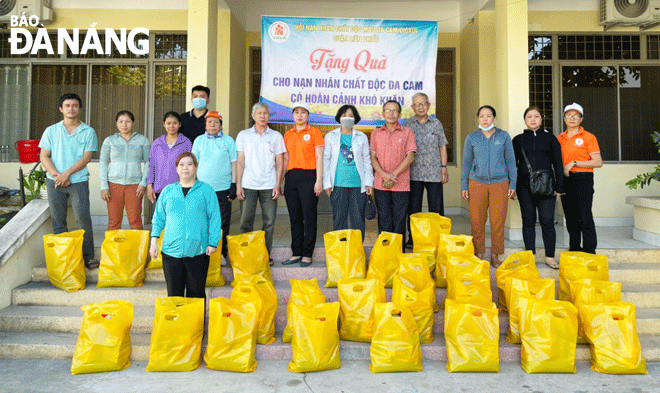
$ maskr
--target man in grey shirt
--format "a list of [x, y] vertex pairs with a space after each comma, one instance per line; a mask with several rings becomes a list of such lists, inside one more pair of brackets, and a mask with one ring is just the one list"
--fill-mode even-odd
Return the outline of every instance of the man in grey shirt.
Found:
[[[428, 97], [425, 93], [419, 92], [413, 96], [411, 106], [416, 115], [404, 122], [403, 126], [411, 129], [414, 133], [417, 146], [417, 153], [411, 166], [410, 179], [410, 194], [409, 215], [421, 212], [424, 189], [426, 189], [429, 212], [435, 212], [444, 216], [443, 189], [443, 184], [448, 182], [447, 161], [447, 141], [442, 124], [437, 118], [427, 116], [430, 105]], [[405, 247], [412, 248], [412, 238], [410, 234]], [[409, 219], [407, 228], [410, 229]]]

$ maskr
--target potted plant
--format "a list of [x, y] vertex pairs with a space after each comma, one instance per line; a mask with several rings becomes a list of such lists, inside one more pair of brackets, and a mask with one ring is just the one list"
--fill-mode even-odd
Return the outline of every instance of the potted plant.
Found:
[[40, 198], [46, 195], [45, 189], [45, 185], [46, 173], [45, 169], [40, 165], [38, 169], [36, 168], [31, 171], [26, 175], [24, 175], [23, 184], [26, 191], [26, 202], [34, 199]]
[[[643, 188], [646, 184], [648, 186], [654, 180], [660, 182], [660, 164], [655, 166], [654, 171], [641, 174], [640, 173], [637, 177], [626, 182], [626, 186], [627, 186], [631, 189]], [[660, 152], [660, 132], [656, 131], [650, 136], [658, 149], [659, 154]]]

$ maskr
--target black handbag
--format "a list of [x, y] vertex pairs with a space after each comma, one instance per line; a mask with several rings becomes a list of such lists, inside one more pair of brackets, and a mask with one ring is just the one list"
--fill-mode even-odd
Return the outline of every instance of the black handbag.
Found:
[[521, 147], [522, 154], [530, 173], [530, 185], [529, 183], [530, 192], [535, 195], [548, 196], [554, 195], [554, 172], [550, 170], [544, 169], [533, 171], [530, 163], [523, 148]]

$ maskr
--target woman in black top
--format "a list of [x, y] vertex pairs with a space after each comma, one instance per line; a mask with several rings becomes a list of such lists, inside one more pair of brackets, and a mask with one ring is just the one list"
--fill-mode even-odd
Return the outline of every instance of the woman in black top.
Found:
[[[559, 265], [555, 260], [555, 251], [556, 235], [554, 223], [556, 196], [563, 194], [563, 168], [560, 144], [555, 136], [542, 128], [542, 117], [538, 108], [531, 106], [524, 111], [524, 117], [527, 130], [513, 138], [513, 145], [518, 171], [517, 193], [521, 211], [525, 249], [535, 252], [535, 240], [536, 210], [538, 212], [546, 256], [546, 264], [553, 269], [558, 269]], [[530, 172], [522, 153], [523, 149], [531, 166], [533, 171], [544, 169], [554, 172], [554, 195], [547, 196], [532, 194], [530, 190]]]

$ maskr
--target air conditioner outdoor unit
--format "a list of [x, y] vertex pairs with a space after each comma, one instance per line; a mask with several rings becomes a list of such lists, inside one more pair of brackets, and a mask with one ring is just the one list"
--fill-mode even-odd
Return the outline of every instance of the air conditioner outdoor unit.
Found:
[[41, 24], [46, 24], [52, 21], [54, 15], [51, 6], [51, 0], [0, 0], [0, 23], [9, 23], [12, 16], [18, 16], [20, 20], [22, 15], [29, 19], [30, 16], [37, 16]]
[[660, 0], [600, 0], [600, 25], [606, 26], [612, 26], [616, 25], [623, 26], [638, 26], [647, 28], [660, 24]]

